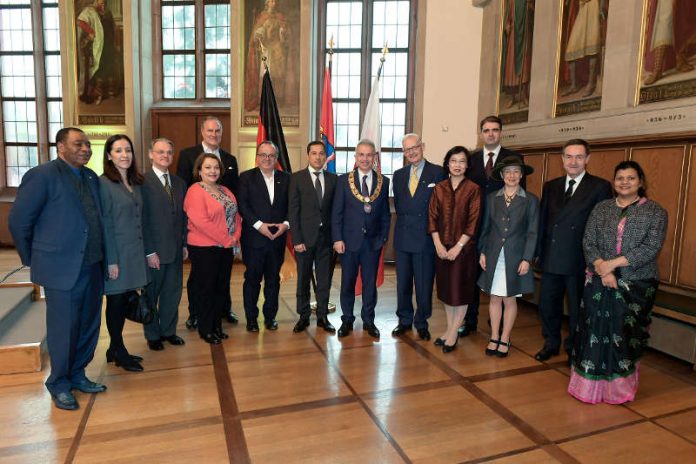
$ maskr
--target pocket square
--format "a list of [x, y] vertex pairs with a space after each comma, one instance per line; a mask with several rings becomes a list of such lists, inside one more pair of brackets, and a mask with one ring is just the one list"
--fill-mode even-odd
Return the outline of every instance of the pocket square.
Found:
[[435, 187], [436, 184], [435, 183], [431, 183], [426, 187], [431, 188]]

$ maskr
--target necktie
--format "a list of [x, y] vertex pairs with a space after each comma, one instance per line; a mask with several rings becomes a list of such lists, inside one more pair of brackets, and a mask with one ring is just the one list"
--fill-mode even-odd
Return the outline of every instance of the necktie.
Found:
[[171, 202], [173, 199], [173, 194], [170, 182], [169, 181], [169, 177], [168, 173], [164, 173], [166, 174], [163, 174], [164, 182], [164, 188]]
[[367, 175], [364, 175], [362, 179], [362, 181], [361, 192], [363, 196], [368, 197], [369, 195], [369, 190], [368, 188], [366, 178], [367, 180]]
[[315, 188], [319, 204], [321, 205], [323, 194], [321, 183], [319, 177], [321, 173], [321, 171], [316, 171], [314, 172], [315, 178]]
[[576, 182], [575, 180], [571, 179], [569, 182], [568, 187], [564, 194], [564, 202], [568, 202], [572, 196], [573, 192], [573, 187]]
[[490, 151], [487, 155], [488, 157], [487, 163], [486, 163], [485, 168], [486, 178], [490, 178], [492, 173], [493, 167], [493, 159], [494, 153]]
[[414, 196], [418, 185], [417, 169], [413, 166], [411, 169], [411, 174], [409, 182], [409, 190], [412, 197]]

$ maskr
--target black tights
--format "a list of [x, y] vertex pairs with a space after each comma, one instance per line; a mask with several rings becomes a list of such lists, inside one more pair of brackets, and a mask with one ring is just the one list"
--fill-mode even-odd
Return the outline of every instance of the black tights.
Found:
[[110, 336], [110, 343], [109, 350], [115, 354], [127, 354], [122, 335], [126, 317], [126, 305], [128, 292], [124, 293], [105, 296], [107, 300], [106, 309], [106, 321], [108, 332]]

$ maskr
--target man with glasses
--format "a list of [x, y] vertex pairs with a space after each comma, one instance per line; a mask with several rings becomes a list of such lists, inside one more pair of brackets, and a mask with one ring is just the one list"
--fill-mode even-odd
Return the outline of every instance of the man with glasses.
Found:
[[289, 228], [288, 215], [288, 198], [290, 175], [275, 168], [279, 150], [272, 141], [263, 141], [258, 145], [256, 153], [256, 167], [241, 174], [237, 196], [240, 212], [243, 219], [241, 244], [243, 259], [246, 269], [244, 276], [243, 295], [247, 332], [260, 332], [257, 320], [259, 312], [257, 305], [260, 292], [262, 278], [264, 281], [264, 302], [263, 306], [264, 324], [267, 330], [278, 330], [278, 325], [276, 319], [280, 281], [279, 273], [284, 260], [286, 233]]
[[[435, 250], [431, 236], [427, 232], [429, 203], [431, 195], [436, 184], [444, 179], [444, 172], [442, 168], [427, 161], [424, 157], [425, 146], [418, 134], [406, 134], [401, 141], [407, 165], [394, 172], [393, 181], [394, 204], [397, 218], [394, 235], [394, 246], [396, 253], [397, 295], [397, 310], [398, 324], [391, 334], [395, 336], [400, 336], [411, 330], [413, 324], [421, 340], [430, 340], [428, 320], [432, 312], [432, 296], [435, 268]], [[412, 299], [414, 284], [416, 296], [416, 309], [415, 314]]]

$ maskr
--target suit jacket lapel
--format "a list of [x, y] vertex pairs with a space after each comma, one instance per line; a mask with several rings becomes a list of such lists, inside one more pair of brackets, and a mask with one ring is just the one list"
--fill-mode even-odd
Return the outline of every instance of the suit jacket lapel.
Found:
[[[63, 162], [56, 160], [56, 166], [60, 174], [60, 179], [63, 184], [65, 189], [70, 192], [69, 195], [77, 206], [84, 212], [83, 206], [79, 198], [79, 195], [74, 186], [73, 179], [67, 176], [76, 176], [69, 167], [62, 164]], [[88, 182], [95, 202], [99, 211], [101, 212], [101, 205], [99, 199], [98, 192], [96, 192], [92, 186], [92, 182]], [[78, 182], [81, 180], [79, 177]], [[84, 173], [82, 174], [86, 175], [88, 174]]]

